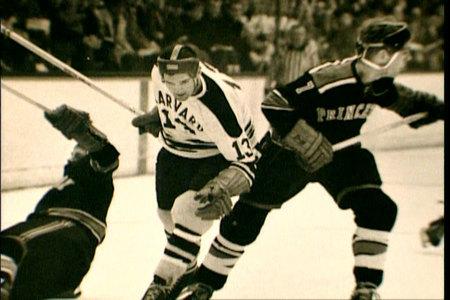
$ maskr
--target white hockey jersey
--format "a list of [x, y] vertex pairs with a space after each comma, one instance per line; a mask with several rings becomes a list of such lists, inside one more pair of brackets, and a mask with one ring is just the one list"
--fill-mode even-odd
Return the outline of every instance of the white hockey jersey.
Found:
[[247, 174], [250, 180], [254, 179], [255, 163], [261, 154], [254, 148], [257, 143], [254, 125], [249, 107], [242, 95], [240, 86], [231, 78], [206, 64], [200, 63], [201, 74], [200, 78], [202, 87], [200, 92], [184, 101], [177, 101], [161, 80], [161, 76], [156, 65], [153, 67], [151, 75], [153, 87], [154, 99], [157, 105], [162, 128], [159, 138], [164, 148], [175, 155], [194, 159], [208, 157], [220, 154]]

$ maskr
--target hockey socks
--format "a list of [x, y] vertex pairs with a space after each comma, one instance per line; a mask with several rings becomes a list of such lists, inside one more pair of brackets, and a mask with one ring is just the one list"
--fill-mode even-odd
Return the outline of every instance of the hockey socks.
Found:
[[221, 289], [224, 285], [227, 279], [228, 275], [244, 252], [245, 247], [231, 242], [227, 240], [221, 235], [219, 234], [214, 240], [204, 261], [197, 274], [197, 280], [210, 286], [215, 290]]
[[358, 226], [353, 237], [353, 250], [355, 261], [354, 274], [357, 282], [370, 282], [378, 286], [382, 283], [384, 264], [385, 264], [389, 233], [390, 232], [359, 227]]

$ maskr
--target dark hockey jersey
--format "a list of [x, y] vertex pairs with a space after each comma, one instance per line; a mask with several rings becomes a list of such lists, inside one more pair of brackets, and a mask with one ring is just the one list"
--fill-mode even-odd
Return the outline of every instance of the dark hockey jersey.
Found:
[[64, 217], [77, 221], [90, 229], [100, 242], [103, 238], [106, 225], [106, 217], [113, 195], [114, 189], [112, 175], [113, 171], [117, 169], [119, 152], [111, 144], [107, 144], [102, 150], [84, 156], [76, 160], [69, 160], [64, 169], [64, 177], [61, 182], [49, 190], [38, 203], [32, 216], [39, 214]]
[[270, 92], [262, 104], [262, 110], [274, 129], [283, 137], [293, 126], [299, 118], [305, 119], [309, 124], [321, 132], [334, 144], [360, 134], [360, 130], [375, 106], [377, 105], [391, 109], [404, 116], [423, 111], [443, 111], [443, 103], [433, 96], [426, 93], [417, 92], [394, 82], [394, 78], [382, 78], [368, 84], [363, 84], [355, 68], [357, 56], [338, 61], [330, 62], [311, 69], [295, 80]]

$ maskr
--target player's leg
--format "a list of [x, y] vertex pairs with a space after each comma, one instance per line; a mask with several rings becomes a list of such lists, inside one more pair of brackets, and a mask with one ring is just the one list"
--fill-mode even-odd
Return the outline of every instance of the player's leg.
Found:
[[238, 201], [233, 208], [232, 212], [221, 220], [220, 231], [213, 241], [207, 254], [204, 260], [196, 274], [195, 283], [183, 290], [178, 299], [208, 299], [212, 296], [213, 292], [223, 288], [231, 271], [240, 258], [244, 253], [246, 247], [255, 241], [258, 236], [268, 214], [271, 209], [259, 208], [251, 205], [242, 201]]
[[12, 235], [10, 236], [6, 236], [3, 231], [0, 237], [1, 253], [1, 271], [0, 275], [1, 283], [1, 299], [9, 300], [11, 292], [16, 276], [18, 267], [22, 259], [26, 249], [26, 245], [19, 239]]
[[308, 181], [307, 175], [296, 163], [292, 154], [274, 147], [264, 154], [258, 166], [255, 180], [250, 193], [241, 195], [230, 214], [221, 220], [219, 233], [214, 240], [196, 276], [196, 283], [186, 288], [180, 295], [179, 299], [209, 299], [214, 291], [221, 289], [225, 284], [229, 274], [245, 251], [246, 247], [254, 242], [259, 235], [267, 216], [271, 209], [278, 208], [305, 187]]
[[381, 190], [381, 181], [373, 155], [365, 149], [355, 147], [335, 153], [333, 162], [319, 171], [318, 177], [323, 186], [329, 191], [341, 209], [352, 209], [355, 217], [356, 229], [352, 241], [352, 245], [355, 261], [353, 271], [356, 282], [356, 287], [351, 299], [362, 299], [366, 296], [378, 297], [376, 289], [382, 282], [390, 232], [394, 225], [397, 214], [397, 206], [392, 199]]
[[218, 156], [202, 159], [189, 159], [177, 157], [166, 151], [158, 157], [156, 183], [159, 215], [164, 225], [166, 233], [169, 233], [167, 243], [162, 257], [157, 266], [152, 283], [146, 292], [144, 299], [164, 299], [172, 295], [178, 288], [180, 279], [185, 278], [195, 270], [197, 265], [197, 256], [200, 249], [201, 236], [212, 226], [213, 222], [202, 220], [194, 215], [200, 204], [194, 200], [195, 192], [203, 186], [229, 164], [222, 156]]
[[72, 221], [53, 217], [32, 217], [25, 222], [12, 227], [3, 233], [6, 238], [19, 241], [25, 248], [24, 254], [19, 264], [11, 292], [11, 299], [49, 298], [56, 297], [64, 292], [74, 290], [78, 287], [89, 268], [94, 255], [97, 243], [94, 237], [90, 237], [87, 231]]

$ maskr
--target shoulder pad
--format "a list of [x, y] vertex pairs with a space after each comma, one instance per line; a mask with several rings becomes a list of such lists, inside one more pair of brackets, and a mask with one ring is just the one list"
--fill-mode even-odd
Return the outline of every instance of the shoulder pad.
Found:
[[328, 62], [312, 69], [309, 72], [316, 86], [320, 93], [322, 93], [329, 89], [340, 85], [358, 82], [353, 73], [352, 67], [352, 63], [356, 58], [356, 56], [342, 60], [338, 60], [333, 62]]

